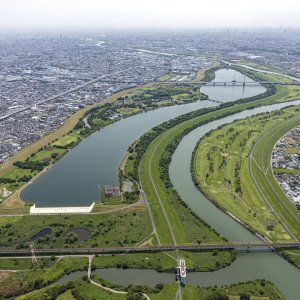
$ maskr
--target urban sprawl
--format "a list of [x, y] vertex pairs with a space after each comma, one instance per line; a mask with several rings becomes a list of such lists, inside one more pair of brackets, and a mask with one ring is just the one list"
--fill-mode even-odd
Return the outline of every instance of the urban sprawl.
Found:
[[50, 132], [60, 127], [69, 115], [87, 105], [100, 102], [120, 90], [136, 86], [136, 84], [123, 82], [101, 82], [101, 79], [123, 81], [152, 81], [169, 72], [179, 74], [173, 80], [192, 80], [199, 69], [212, 66], [215, 58], [250, 60], [258, 63], [272, 65], [285, 69], [289, 74], [298, 75], [300, 71], [300, 63], [296, 58], [299, 47], [295, 43], [295, 35], [300, 35], [300, 30], [288, 29], [252, 31], [229, 29], [224, 30], [171, 33], [135, 33], [120, 34], [110, 33], [96, 35], [92, 34], [83, 36], [57, 33], [50, 36], [24, 35], [13, 36], [0, 35], [0, 163], [4, 162], [18, 151]]

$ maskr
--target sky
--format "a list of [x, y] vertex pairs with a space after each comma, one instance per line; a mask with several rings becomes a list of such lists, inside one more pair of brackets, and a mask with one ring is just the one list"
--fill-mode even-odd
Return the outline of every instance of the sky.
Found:
[[235, 0], [149, 0], [31, 0], [0, 0], [0, 29], [73, 29], [128, 28], [138, 29], [147, 28], [205, 28], [228, 27], [300, 27], [300, 0], [253, 0], [249, 1]]

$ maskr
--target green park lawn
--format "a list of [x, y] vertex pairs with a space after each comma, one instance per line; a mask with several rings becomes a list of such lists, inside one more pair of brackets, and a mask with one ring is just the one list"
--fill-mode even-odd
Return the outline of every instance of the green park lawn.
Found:
[[73, 132], [74, 133], [70, 133], [61, 137], [56, 141], [53, 143], [51, 144], [55, 147], [67, 147], [73, 143], [76, 143], [78, 140], [78, 134]]
[[58, 156], [62, 156], [68, 151], [65, 149], [60, 149], [53, 147], [54, 148], [47, 150], [48, 149], [44, 149], [38, 152], [32, 157], [28, 160], [33, 161], [42, 161], [46, 159], [51, 159], [51, 157], [54, 153], [60, 155]]

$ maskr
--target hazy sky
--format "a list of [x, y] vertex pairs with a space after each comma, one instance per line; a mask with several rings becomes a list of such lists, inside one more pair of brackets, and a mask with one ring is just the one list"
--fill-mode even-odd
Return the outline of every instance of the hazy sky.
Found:
[[130, 28], [138, 28], [145, 27], [149, 28], [166, 27], [236, 27], [241, 26], [245, 27], [260, 26], [277, 27], [281, 25], [286, 26], [300, 26], [300, 0], [254, 0], [248, 1], [236, 0], [146, 0], [31, 0], [0, 0], [0, 28], [35, 28], [40, 29], [47, 28], [93, 28], [97, 29], [103, 27]]

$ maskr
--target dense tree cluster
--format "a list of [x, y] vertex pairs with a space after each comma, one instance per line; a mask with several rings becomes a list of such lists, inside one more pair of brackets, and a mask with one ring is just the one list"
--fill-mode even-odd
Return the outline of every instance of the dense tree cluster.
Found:
[[44, 161], [16, 161], [15, 163], [14, 161], [14, 166], [15, 166], [22, 169], [28, 169], [40, 171], [46, 166], [50, 164]]

